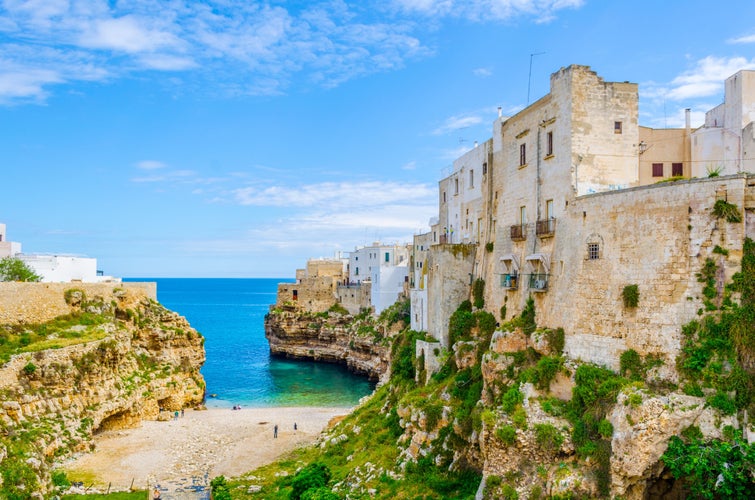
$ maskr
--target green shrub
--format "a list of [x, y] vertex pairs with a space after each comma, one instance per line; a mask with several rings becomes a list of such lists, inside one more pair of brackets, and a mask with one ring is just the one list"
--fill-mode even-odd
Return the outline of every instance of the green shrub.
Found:
[[606, 419], [602, 419], [598, 424], [598, 432], [603, 438], [608, 439], [612, 437], [614, 428], [611, 422]]
[[306, 466], [295, 475], [291, 482], [292, 490], [289, 498], [292, 500], [300, 500], [305, 492], [311, 489], [318, 489], [326, 486], [330, 480], [331, 476], [329, 468], [324, 464], [315, 462]]
[[484, 297], [485, 281], [481, 278], [477, 278], [473, 284], [473, 297], [474, 301], [473, 303], [475, 308], [480, 309], [484, 308]]
[[718, 218], [722, 218], [731, 223], [738, 223], [742, 221], [742, 216], [736, 204], [732, 204], [722, 199], [718, 199], [715, 203], [712, 210], [714, 215]]
[[337, 302], [336, 301], [328, 310], [328, 312], [331, 312], [343, 315], [348, 315], [349, 313], [347, 309], [341, 304]]
[[731, 442], [715, 440], [705, 443], [697, 439], [687, 443], [675, 436], [670, 439], [668, 447], [661, 459], [674, 477], [683, 480], [694, 498], [751, 498], [755, 485], [751, 472], [755, 467], [755, 446], [749, 444], [738, 436]]
[[508, 425], [504, 425], [496, 429], [495, 435], [504, 443], [508, 445], [514, 444], [516, 440], [516, 427]]
[[532, 381], [539, 390], [549, 390], [551, 382], [554, 380], [556, 375], [560, 370], [563, 364], [563, 360], [559, 357], [553, 356], [545, 356], [540, 359], [532, 371], [531, 370]]
[[525, 308], [523, 310], [520, 317], [522, 329], [524, 334], [529, 335], [535, 331], [537, 327], [535, 319], [535, 308], [534, 299], [530, 295], [526, 302]]
[[564, 329], [559, 327], [560, 328], [546, 330], [545, 335], [551, 350], [553, 352], [559, 356], [563, 354], [563, 350], [565, 345], [565, 334]]
[[341, 497], [334, 493], [327, 487], [320, 487], [318, 488], [310, 489], [305, 491], [300, 498], [303, 500], [340, 500]]
[[488, 242], [487, 244], [486, 242], [485, 248], [488, 253], [492, 252], [494, 249], [494, 243], [492, 242]]
[[635, 350], [631, 349], [623, 352], [620, 356], [620, 374], [634, 380], [640, 380], [644, 378], [644, 374], [642, 358], [640, 356]]
[[544, 423], [546, 424], [535, 424], [534, 428], [536, 441], [539, 446], [544, 450], [552, 453], [558, 451], [563, 443], [564, 438], [560, 431], [557, 428], [550, 424]]
[[30, 375], [34, 374], [37, 368], [35, 364], [30, 362], [24, 366], [23, 370], [26, 375]]
[[517, 387], [512, 387], [502, 396], [501, 405], [506, 413], [512, 413], [518, 405], [522, 403], [524, 399], [523, 394], [519, 391]]
[[631, 285], [627, 285], [623, 288], [622, 293], [622, 297], [623, 303], [626, 308], [637, 308], [639, 301], [639, 289], [637, 284], [633, 284]]

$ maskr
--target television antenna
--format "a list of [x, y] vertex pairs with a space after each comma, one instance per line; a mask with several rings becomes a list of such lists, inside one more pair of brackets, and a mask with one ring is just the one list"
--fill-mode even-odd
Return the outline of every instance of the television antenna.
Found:
[[528, 85], [527, 101], [527, 105], [529, 105], [530, 101], [531, 76], [532, 70], [532, 64], [534, 56], [542, 55], [546, 53], [547, 52], [540, 52], [536, 53], [531, 53], [530, 56], [529, 68]]

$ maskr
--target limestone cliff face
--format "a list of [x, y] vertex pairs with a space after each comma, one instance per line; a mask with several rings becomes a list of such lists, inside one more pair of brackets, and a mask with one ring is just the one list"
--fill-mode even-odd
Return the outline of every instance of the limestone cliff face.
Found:
[[265, 318], [265, 334], [270, 346], [271, 353], [297, 359], [306, 359], [344, 364], [352, 371], [367, 375], [374, 380], [386, 380], [390, 359], [390, 339], [400, 329], [398, 324], [394, 328], [377, 325], [370, 318], [358, 319], [348, 314], [328, 313], [316, 314], [305, 312], [293, 306], [282, 306], [272, 310]]
[[[26, 491], [44, 490], [49, 467], [54, 458], [89, 449], [91, 435], [101, 430], [134, 426], [143, 420], [167, 417], [169, 412], [201, 404], [204, 396], [204, 381], [199, 371], [205, 359], [202, 336], [192, 328], [184, 318], [166, 309], [145, 295], [131, 290], [114, 288], [105, 294], [89, 298], [81, 291], [73, 288], [65, 293], [71, 316], [42, 325], [0, 325], [0, 334], [13, 341], [13, 336], [47, 336], [29, 345], [30, 349], [37, 346], [41, 349], [14, 355], [0, 369], [0, 392], [2, 399], [0, 410], [0, 425], [13, 440], [0, 437], [0, 468], [30, 467], [29, 484], [19, 485]], [[77, 337], [89, 341], [66, 345], [76, 341]], [[3, 489], [16, 486], [4, 484]]]

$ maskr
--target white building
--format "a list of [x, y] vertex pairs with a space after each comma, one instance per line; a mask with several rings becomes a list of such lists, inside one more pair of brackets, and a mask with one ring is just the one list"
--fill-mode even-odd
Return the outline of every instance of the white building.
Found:
[[746, 171], [751, 172], [755, 171], [755, 71], [743, 69], [725, 80], [725, 99], [723, 103], [707, 112], [704, 125], [692, 132], [691, 148], [692, 152], [692, 177], [707, 177], [711, 171], [716, 171], [722, 176]]
[[50, 254], [21, 254], [21, 243], [7, 241], [6, 224], [0, 223], [0, 258], [15, 257], [22, 261], [37, 274], [41, 277], [41, 282], [114, 282], [120, 282], [120, 278], [115, 278], [111, 276], [104, 276], [101, 271], [97, 271], [97, 259], [72, 255]]
[[0, 259], [8, 257], [12, 257], [21, 252], [21, 244], [17, 242], [11, 242], [7, 240], [6, 227], [5, 223], [0, 223]]
[[379, 313], [396, 302], [400, 294], [404, 292], [404, 284], [408, 280], [409, 270], [409, 251], [407, 247], [402, 245], [383, 245], [379, 242], [375, 242], [370, 246], [361, 247], [350, 253], [349, 262], [349, 281], [356, 283], [367, 281], [371, 282], [371, 304], [374, 308], [375, 315]]

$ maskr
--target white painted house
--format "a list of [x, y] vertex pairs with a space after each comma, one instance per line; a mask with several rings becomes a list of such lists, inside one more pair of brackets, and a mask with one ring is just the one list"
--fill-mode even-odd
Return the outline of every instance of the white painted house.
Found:
[[375, 314], [379, 314], [385, 309], [395, 303], [399, 295], [404, 292], [404, 284], [408, 280], [409, 270], [409, 249], [403, 245], [384, 245], [379, 242], [375, 242], [370, 246], [360, 247], [350, 253], [349, 262], [349, 280], [354, 283], [366, 281], [371, 282], [371, 304], [374, 308]]

